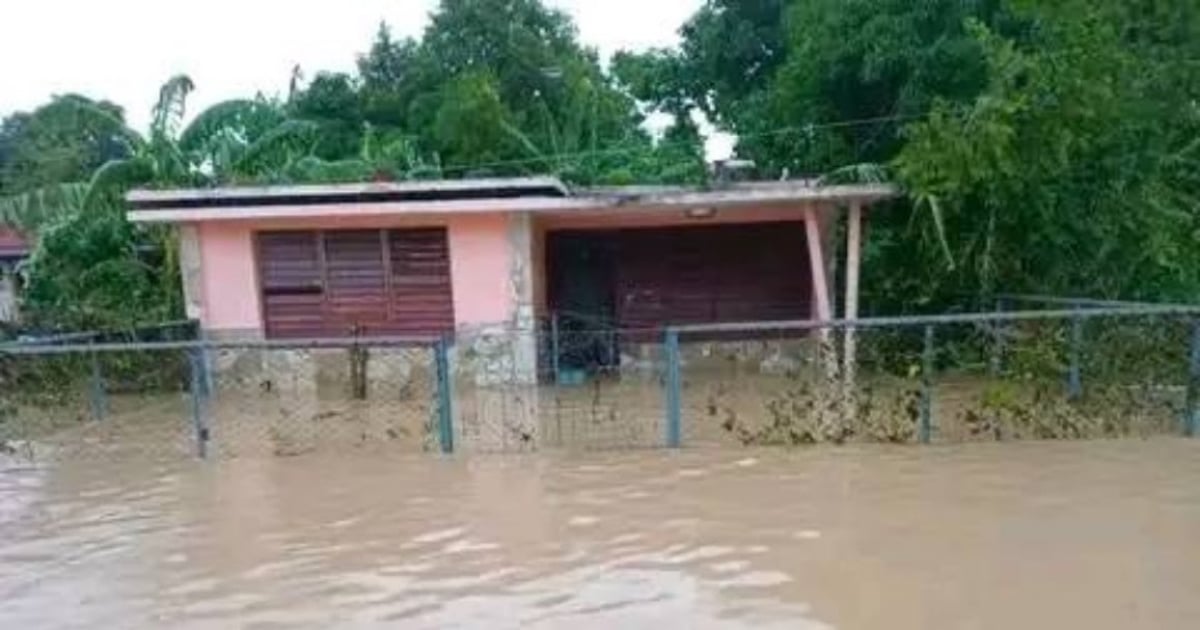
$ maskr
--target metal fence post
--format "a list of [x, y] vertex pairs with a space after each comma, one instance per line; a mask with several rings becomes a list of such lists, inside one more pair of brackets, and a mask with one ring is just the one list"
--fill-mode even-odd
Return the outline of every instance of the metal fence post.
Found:
[[197, 455], [202, 459], [207, 458], [210, 433], [206, 418], [207, 394], [205, 383], [203, 350], [199, 348], [193, 348], [188, 351], [190, 374], [191, 412], [194, 437], [196, 443]]
[[1084, 340], [1084, 319], [1077, 314], [1071, 321], [1068, 384], [1068, 399], [1074, 401], [1081, 398], [1083, 391], [1081, 371], [1082, 347]]
[[1193, 319], [1192, 326], [1191, 343], [1189, 357], [1189, 366], [1187, 386], [1184, 423], [1184, 432], [1187, 437], [1200, 437], [1200, 319]]
[[435, 357], [437, 389], [437, 408], [438, 430], [441, 453], [450, 454], [454, 452], [454, 439], [451, 388], [448, 351], [449, 342], [443, 337], [435, 344]]
[[672, 328], [668, 328], [665, 334], [666, 386], [666, 443], [668, 448], [680, 448], [682, 440], [681, 382], [679, 336], [678, 331]]
[[[201, 351], [204, 379], [203, 383], [205, 392], [210, 395], [216, 391], [216, 385], [214, 374], [214, 362], [212, 350], [206, 346]], [[207, 332], [200, 329], [197, 322], [196, 329], [196, 333], [190, 336], [193, 338], [206, 343], [209, 339]]]
[[[991, 328], [993, 339], [989, 364], [989, 369], [992, 376], [999, 376], [1003, 370], [1003, 361], [1005, 350], [1005, 330], [1004, 323], [997, 319], [992, 322]], [[995, 303], [995, 314], [1001, 314], [1007, 310], [1007, 300], [1003, 298], [998, 298]]]
[[93, 419], [97, 421], [103, 421], [107, 414], [107, 408], [106, 389], [104, 384], [102, 368], [99, 353], [92, 351], [89, 356], [91, 365], [89, 383], [89, 399]]
[[918, 428], [918, 439], [920, 443], [927, 444], [931, 441], [932, 425], [933, 374], [935, 367], [935, 333], [933, 325], [926, 325], [924, 333], [924, 345], [922, 357], [920, 413]]
[[560, 375], [560, 322], [558, 313], [554, 312], [551, 316], [551, 358], [553, 382], [556, 386], [561, 384]]

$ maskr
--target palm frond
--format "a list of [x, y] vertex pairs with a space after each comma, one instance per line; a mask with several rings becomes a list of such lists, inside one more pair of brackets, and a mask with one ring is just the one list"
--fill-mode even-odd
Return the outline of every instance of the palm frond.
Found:
[[186, 153], [201, 152], [209, 148], [215, 138], [232, 135], [248, 145], [284, 121], [286, 117], [281, 108], [264, 99], [234, 99], [218, 103], [202, 111], [181, 133], [178, 142], [180, 149]]
[[169, 79], [161, 86], [158, 100], [152, 111], [151, 136], [173, 138], [178, 131], [186, 112], [186, 100], [188, 96], [194, 89], [194, 82], [186, 75], [180, 74]]
[[948, 266], [952, 271], [957, 267], [956, 262], [949, 243], [945, 223], [945, 218], [941, 202], [937, 196], [931, 195], [918, 195], [914, 201], [914, 207], [918, 209], [924, 207], [928, 209], [933, 223], [934, 235], [945, 258]]
[[540, 159], [547, 158], [544, 153], [530, 137], [513, 124], [507, 120], [501, 119], [500, 124], [503, 131], [510, 137], [518, 142], [521, 146], [530, 156]]
[[320, 133], [320, 124], [311, 121], [294, 119], [278, 125], [249, 146], [232, 167], [237, 174], [255, 174], [272, 167], [277, 167], [310, 152]]
[[153, 165], [147, 157], [135, 157], [128, 159], [109, 161], [95, 171], [87, 187], [82, 206], [92, 207], [98, 204], [117, 199], [127, 190], [137, 185], [146, 183], [152, 180], [155, 174]]
[[840, 167], [822, 175], [818, 181], [818, 185], [824, 186], [829, 185], [863, 184], [880, 184], [892, 181], [891, 174], [886, 166], [875, 163], [858, 163]]
[[0, 223], [14, 227], [20, 231], [37, 234], [64, 217], [72, 215], [85, 207], [84, 202], [89, 186], [83, 183], [68, 183], [49, 186], [6, 197], [0, 198]]

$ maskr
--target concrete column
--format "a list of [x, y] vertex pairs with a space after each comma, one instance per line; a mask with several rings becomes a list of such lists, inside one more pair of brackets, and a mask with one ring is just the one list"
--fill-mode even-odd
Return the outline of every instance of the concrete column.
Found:
[[[850, 320], [857, 319], [859, 314], [859, 293], [861, 257], [862, 209], [861, 203], [855, 200], [850, 206], [848, 214], [847, 228], [846, 286], [844, 319]], [[848, 388], [852, 388], [855, 374], [857, 341], [855, 328], [846, 328], [844, 341], [843, 374]]]
[[[835, 385], [838, 367], [836, 350], [833, 346], [831, 328], [820, 328], [817, 333], [816, 360], [823, 372], [824, 379], [816, 387], [817, 420], [821, 433], [828, 438], [835, 439], [842, 435], [843, 413], [831, 411], [829, 403], [832, 394], [829, 387]], [[821, 219], [815, 206], [810, 205], [805, 209], [806, 237], [809, 253], [813, 294], [813, 315], [819, 322], [832, 320], [832, 313]]]
[[840, 261], [837, 254], [836, 229], [840, 216], [840, 207], [834, 203], [816, 205], [816, 214], [822, 242], [822, 253], [824, 257], [826, 284], [830, 293], [830, 318], [837, 318], [838, 314], [837, 310], [838, 304], [836, 288], [838, 268]]
[[186, 317], [204, 322], [204, 305], [202, 261], [198, 226], [191, 224], [182, 224], [178, 226], [179, 250], [179, 261]]
[[534, 246], [533, 223], [531, 214], [527, 212], [509, 214], [508, 220], [509, 266], [509, 281], [513, 311], [510, 329], [518, 336], [514, 348], [514, 378], [521, 383], [535, 384], [537, 365], [536, 341], [537, 325], [534, 294], [534, 266], [532, 260]]
[[815, 207], [811, 205], [805, 208], [805, 216], [806, 238], [809, 256], [812, 287], [813, 316], [818, 320], [824, 321], [831, 319], [831, 304], [826, 267], [825, 248], [822, 232], [820, 218]]
[[540, 444], [540, 431], [538, 419], [537, 320], [535, 315], [532, 216], [526, 212], [506, 215], [504, 235], [507, 253], [506, 286], [508, 311], [506, 320], [489, 323], [460, 326], [455, 351], [452, 356], [452, 371], [455, 375], [454, 405], [459, 442], [465, 450], [484, 451], [516, 451], [537, 449]]

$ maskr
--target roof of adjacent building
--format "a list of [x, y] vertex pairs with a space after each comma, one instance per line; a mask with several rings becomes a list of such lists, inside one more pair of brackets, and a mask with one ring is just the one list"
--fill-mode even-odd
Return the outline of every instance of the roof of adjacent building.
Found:
[[355, 214], [441, 214], [471, 212], [548, 212], [638, 208], [721, 207], [814, 202], [837, 203], [869, 203], [897, 196], [898, 190], [890, 184], [825, 185], [815, 180], [796, 180], [728, 183], [706, 187], [642, 186], [571, 188], [554, 177], [505, 178], [425, 181], [394, 183], [374, 183], [132, 191], [126, 197], [132, 208], [129, 216], [133, 221], [166, 223], [259, 218], [289, 218]]
[[0, 226], [0, 259], [21, 259], [27, 257], [31, 250], [28, 242], [16, 230], [4, 226]]

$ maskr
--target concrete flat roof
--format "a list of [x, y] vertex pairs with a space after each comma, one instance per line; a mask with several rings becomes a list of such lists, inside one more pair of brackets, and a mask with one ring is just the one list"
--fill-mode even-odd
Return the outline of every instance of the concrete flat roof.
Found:
[[601, 211], [608, 209], [674, 209], [694, 207], [731, 207], [816, 203], [872, 203], [898, 196], [898, 188], [888, 184], [837, 185], [825, 186], [812, 180], [797, 180], [731, 183], [710, 187], [645, 186], [570, 188], [554, 177], [447, 180], [415, 182], [164, 190], [135, 190], [126, 195], [132, 209], [128, 215], [133, 222], [161, 223], [408, 214], [425, 215], [494, 212], [544, 212]]

